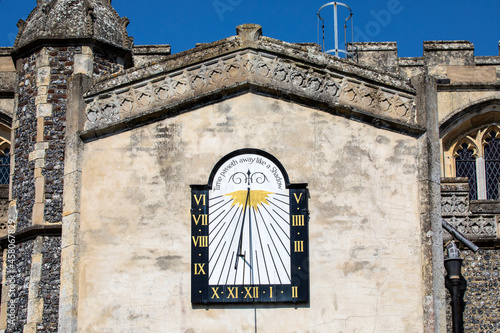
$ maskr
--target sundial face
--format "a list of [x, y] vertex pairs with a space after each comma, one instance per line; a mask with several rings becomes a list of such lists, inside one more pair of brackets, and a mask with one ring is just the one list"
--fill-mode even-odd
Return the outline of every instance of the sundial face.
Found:
[[288, 177], [281, 163], [271, 155], [263, 151], [252, 149], [244, 149], [232, 153], [223, 158], [214, 168], [207, 186], [192, 186], [192, 232], [191, 236], [192, 252], [192, 303], [253, 302], [306, 302], [309, 296], [307, 184], [290, 185], [288, 181]]
[[219, 285], [290, 284], [290, 215], [289, 190], [285, 188], [285, 182], [280, 170], [271, 160], [257, 154], [242, 154], [224, 163], [215, 175], [216, 184], [209, 193], [210, 219], [209, 229], [210, 243], [215, 245], [209, 247], [209, 285]]

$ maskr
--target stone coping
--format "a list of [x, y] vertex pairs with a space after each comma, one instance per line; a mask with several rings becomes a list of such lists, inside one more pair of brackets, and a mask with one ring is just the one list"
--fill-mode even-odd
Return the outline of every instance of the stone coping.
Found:
[[473, 91], [482, 90], [487, 90], [500, 91], [500, 82], [497, 82], [493, 83], [451, 83], [439, 84], [438, 87], [438, 91], [464, 91], [475, 90]]
[[500, 57], [498, 56], [475, 56], [474, 58], [476, 66], [477, 65], [500, 65]]
[[272, 38], [262, 36], [256, 41], [250, 42], [237, 35], [208, 44], [204, 44], [189, 50], [174, 54], [155, 64], [148, 64], [141, 67], [129, 69], [118, 75], [107, 76], [96, 82], [86, 97], [93, 96], [116, 88], [121, 87], [170, 72], [180, 70], [186, 67], [230, 54], [245, 49], [250, 49], [284, 57], [314, 68], [325, 69], [344, 75], [357, 77], [409, 93], [414, 94], [415, 90], [409, 81], [394, 74], [360, 65], [355, 62], [335, 57], [331, 55], [317, 51], [312, 47], [280, 41]]
[[397, 51], [397, 43], [395, 42], [357, 42], [353, 43], [350, 43], [349, 46], [351, 46], [351, 45], [355, 47], [356, 51]]
[[320, 52], [315, 44], [293, 44], [262, 36], [261, 26], [248, 24], [237, 27], [238, 35], [208, 44], [200, 44], [196, 48], [172, 55], [156, 63], [150, 63], [98, 80], [85, 96], [87, 119], [82, 129], [84, 138], [103, 131], [109, 134], [120, 128], [134, 127], [147, 119], [151, 120], [166, 110], [171, 114], [182, 111], [182, 106], [199, 105], [229, 96], [233, 90], [239, 93], [253, 91], [299, 101], [306, 105], [315, 105], [319, 102], [338, 110], [345, 109], [349, 117], [363, 121], [374, 122], [375, 126], [394, 129], [413, 135], [420, 135], [425, 130], [418, 122], [415, 96], [417, 92], [409, 81], [396, 75], [362, 66], [350, 60], [342, 59]]
[[0, 47], [0, 56], [10, 56], [10, 55], [12, 52], [13, 51], [13, 47]]
[[405, 67], [414, 66], [423, 67], [425, 64], [423, 57], [400, 57], [402, 58], [398, 58], [398, 63], [399, 67]]
[[468, 41], [462, 40], [451, 41], [441, 40], [436, 41], [423, 41], [424, 52], [429, 51], [439, 51], [460, 50], [474, 50], [474, 44]]
[[500, 214], [500, 200], [471, 200], [469, 205], [471, 213], [476, 214]]
[[133, 55], [170, 55], [171, 53], [171, 46], [169, 45], [134, 45], [132, 49]]
[[396, 89], [391, 89], [372, 81], [364, 80], [351, 76], [343, 76], [326, 68], [321, 69], [308, 67], [270, 53], [259, 52], [253, 49], [244, 49], [221, 58], [158, 76], [96, 95], [89, 94], [86, 98], [87, 105], [85, 113], [87, 118], [83, 131], [99, 131], [106, 129], [134, 126], [163, 114], [172, 115], [189, 110], [190, 105], [198, 106], [224, 99], [235, 93], [254, 92], [269, 95], [340, 114], [385, 128], [390, 128], [413, 135], [419, 135], [425, 130], [417, 120], [415, 95]]

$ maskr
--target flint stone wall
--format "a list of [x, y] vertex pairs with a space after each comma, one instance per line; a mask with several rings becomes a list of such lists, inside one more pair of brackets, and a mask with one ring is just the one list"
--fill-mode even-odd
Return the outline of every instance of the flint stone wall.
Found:
[[44, 237], [43, 240], [42, 254], [43, 258], [41, 279], [40, 284], [40, 296], [43, 300], [44, 305], [43, 310], [42, 322], [37, 326], [37, 330], [39, 333], [46, 332], [58, 332], [59, 293], [60, 283], [61, 249], [61, 237]]
[[15, 281], [13, 285], [10, 285], [13, 297], [11, 298], [11, 302], [14, 302], [16, 306], [14, 307], [15, 311], [14, 321], [8, 321], [7, 326], [6, 333], [23, 333], [23, 328], [27, 321], [28, 299], [31, 268], [31, 261], [34, 244], [34, 240], [16, 245], [15, 261], [11, 266], [9, 261], [6, 263], [15, 269], [7, 269], [7, 281], [11, 280]]
[[464, 313], [464, 324], [465, 332], [474, 332], [493, 333], [500, 332], [500, 249], [482, 249], [476, 253], [469, 250], [462, 250], [462, 257], [464, 258], [462, 272], [468, 284], [465, 299], [466, 305]]
[[17, 200], [18, 217], [17, 226], [18, 230], [31, 226], [32, 210], [35, 196], [34, 171], [34, 161], [29, 161], [29, 152], [33, 151], [36, 140], [36, 133], [37, 129], [35, 99], [37, 92], [35, 71], [37, 54], [33, 55], [25, 59], [19, 69], [19, 89], [19, 99], [17, 112], [15, 120], [18, 126], [15, 130], [14, 140], [15, 158], [15, 164], [12, 188], [12, 197]]

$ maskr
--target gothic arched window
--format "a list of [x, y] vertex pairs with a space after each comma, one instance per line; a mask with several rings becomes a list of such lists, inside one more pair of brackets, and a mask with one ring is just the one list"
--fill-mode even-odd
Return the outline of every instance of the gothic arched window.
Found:
[[500, 136], [498, 131], [493, 131], [493, 130], [487, 134], [487, 138], [485, 139], [484, 154], [485, 171], [486, 181], [486, 185], [487, 199], [499, 199], [499, 188], [500, 166]]
[[476, 200], [492, 199], [493, 200], [500, 199], [500, 186], [499, 182], [500, 174], [500, 126], [495, 124], [482, 127], [459, 137], [450, 146], [448, 156], [453, 156], [453, 170], [451, 177], [467, 177], [469, 184], [469, 199]]
[[474, 150], [470, 148], [471, 145], [467, 143], [462, 143], [464, 144], [459, 145], [459, 148], [456, 152], [455, 158], [456, 168], [456, 177], [467, 177], [469, 184], [469, 197], [471, 200], [475, 200], [478, 198], [477, 193], [477, 185], [476, 164], [476, 160]]

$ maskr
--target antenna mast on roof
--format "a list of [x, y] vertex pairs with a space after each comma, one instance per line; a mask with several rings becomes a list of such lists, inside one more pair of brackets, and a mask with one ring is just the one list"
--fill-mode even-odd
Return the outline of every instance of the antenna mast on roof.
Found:
[[[353, 41], [353, 20], [352, 18], [353, 14], [350, 8], [346, 4], [338, 2], [329, 2], [320, 7], [317, 14], [318, 18], [318, 44], [322, 45], [322, 50], [323, 52], [332, 54], [339, 58], [339, 53], [343, 53], [347, 59], [353, 55], [346, 49], [348, 48], [347, 33], [348, 21], [350, 21], [351, 29], [351, 44]], [[320, 15], [323, 9], [330, 6], [333, 6], [334, 35], [335, 48], [326, 50], [325, 45], [325, 18]], [[346, 7], [349, 11], [349, 16], [345, 19], [343, 29], [344, 27], [344, 49], [339, 49], [338, 22], [338, 6]], [[320, 41], [320, 27], [321, 29], [321, 44]]]

